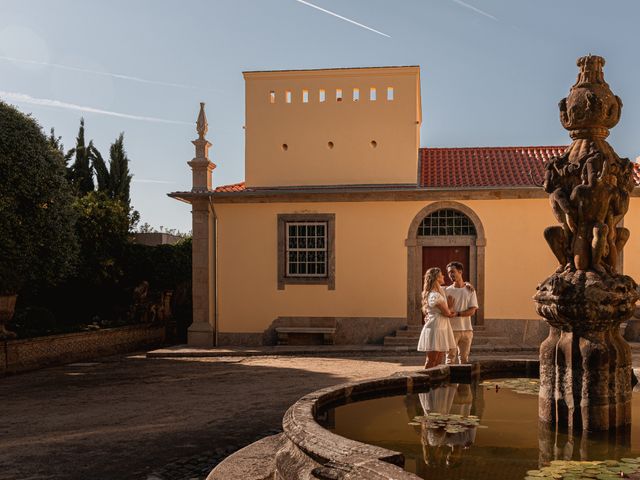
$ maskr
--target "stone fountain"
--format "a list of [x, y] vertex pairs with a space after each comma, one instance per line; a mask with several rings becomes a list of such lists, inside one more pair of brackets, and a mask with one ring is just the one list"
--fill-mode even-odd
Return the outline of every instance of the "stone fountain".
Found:
[[632, 316], [638, 296], [637, 285], [631, 277], [619, 273], [622, 251], [630, 233], [622, 225], [633, 187], [632, 164], [628, 159], [619, 157], [605, 139], [620, 119], [622, 102], [610, 89], [603, 76], [604, 57], [589, 55], [577, 60], [579, 75], [567, 97], [559, 103], [561, 124], [568, 130], [573, 142], [561, 156], [555, 157], [546, 164], [543, 187], [548, 194], [553, 212], [559, 224], [545, 229], [544, 236], [560, 265], [555, 273], [541, 283], [535, 296], [536, 310], [550, 324], [550, 334], [540, 347], [540, 376], [539, 417], [542, 422], [574, 430], [599, 431], [623, 428], [631, 423], [632, 364], [630, 347], [619, 333], [619, 325]]

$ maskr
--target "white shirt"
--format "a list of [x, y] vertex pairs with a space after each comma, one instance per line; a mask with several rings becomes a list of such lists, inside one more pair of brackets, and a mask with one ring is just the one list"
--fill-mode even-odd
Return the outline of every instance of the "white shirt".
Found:
[[[472, 307], [478, 308], [476, 292], [471, 290], [465, 286], [458, 288], [453, 284], [445, 287], [446, 297], [453, 297], [453, 310], [456, 312], [464, 311]], [[465, 317], [456, 317], [450, 318], [451, 327], [455, 331], [473, 330], [470, 316]]]

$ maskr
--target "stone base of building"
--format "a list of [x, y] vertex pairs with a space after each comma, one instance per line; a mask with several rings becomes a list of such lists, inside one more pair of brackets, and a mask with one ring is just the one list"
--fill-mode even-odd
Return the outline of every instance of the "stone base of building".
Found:
[[[335, 328], [334, 345], [373, 345], [382, 344], [385, 336], [391, 335], [407, 326], [406, 318], [396, 317], [279, 317], [263, 332], [219, 332], [217, 336], [219, 347], [232, 346], [252, 347], [278, 345], [276, 327], [300, 327], [301, 331], [300, 335], [290, 335], [289, 345], [322, 345], [322, 337], [302, 332], [305, 327], [325, 327], [330, 324]], [[537, 347], [547, 338], [549, 330], [548, 324], [542, 320], [532, 319], [485, 319], [485, 324], [481, 334], [503, 339], [504, 346], [529, 346]], [[200, 346], [191, 343], [191, 327], [189, 333], [189, 346]]]
[[209, 323], [201, 322], [195, 322], [188, 328], [188, 344], [190, 347], [211, 348], [215, 346], [215, 332], [213, 328]]
[[506, 337], [506, 343], [510, 345], [539, 346], [547, 337], [549, 332], [549, 326], [543, 319], [499, 319], [485, 318], [484, 323], [484, 330], [488, 336], [497, 336]]
[[[279, 317], [263, 332], [249, 332], [245, 333], [233, 332], [219, 332], [218, 337], [218, 346], [247, 346], [278, 345], [276, 327], [299, 327], [303, 329], [307, 327], [326, 327], [329, 323], [336, 329], [333, 338], [333, 345], [351, 345], [382, 344], [384, 337], [407, 325], [406, 318], [396, 317]], [[316, 338], [312, 335], [301, 332], [298, 336], [293, 334], [289, 335], [290, 339], [289, 345], [309, 345], [322, 344], [321, 337]]]

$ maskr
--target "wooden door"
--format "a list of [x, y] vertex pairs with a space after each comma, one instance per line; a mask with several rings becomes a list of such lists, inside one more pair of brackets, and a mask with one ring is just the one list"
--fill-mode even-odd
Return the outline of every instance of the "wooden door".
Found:
[[[446, 268], [447, 264], [453, 261], [457, 261], [463, 264], [464, 270], [463, 276], [466, 281], [469, 281], [469, 268], [470, 246], [439, 246], [435, 247], [429, 246], [425, 246], [422, 250], [422, 271], [421, 288], [422, 290], [424, 279], [424, 275], [429, 268], [434, 267], [439, 267], [445, 276], [445, 285], [451, 283], [448, 277]], [[472, 320], [475, 324], [475, 315]]]
[[423, 247], [422, 256], [422, 277], [430, 267], [439, 267], [445, 276], [446, 283], [449, 284], [446, 267], [449, 262], [456, 261], [461, 262], [464, 267], [464, 278], [468, 281], [469, 269], [469, 246], [442, 246], [434, 247], [429, 246]]

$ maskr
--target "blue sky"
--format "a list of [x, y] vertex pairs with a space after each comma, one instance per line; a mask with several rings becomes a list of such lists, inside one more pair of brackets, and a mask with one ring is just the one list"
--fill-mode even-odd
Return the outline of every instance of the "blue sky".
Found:
[[606, 57], [605, 78], [624, 103], [622, 120], [608, 139], [621, 156], [640, 156], [640, 65], [638, 61], [640, 4], [637, 0], [588, 1], [584, 0], [311, 0], [306, 2], [361, 24], [360, 26], [297, 0], [115, 0], [107, 2], [96, 0], [0, 0], [0, 98], [33, 115], [47, 132], [53, 126], [68, 150], [74, 145], [80, 117], [85, 116], [87, 137], [107, 156], [109, 146], [123, 130], [133, 176], [132, 201], [145, 223], [190, 231], [190, 206], [166, 197], [166, 192], [190, 189], [190, 170], [186, 164], [193, 156], [192, 139], [196, 138], [195, 123], [200, 100], [206, 102], [215, 185], [234, 183], [244, 179], [244, 86], [241, 71], [257, 70], [407, 65], [421, 66], [423, 123], [420, 144], [435, 147], [567, 144], [570, 139], [558, 122], [557, 102], [566, 95], [577, 75], [576, 58], [591, 52]]

